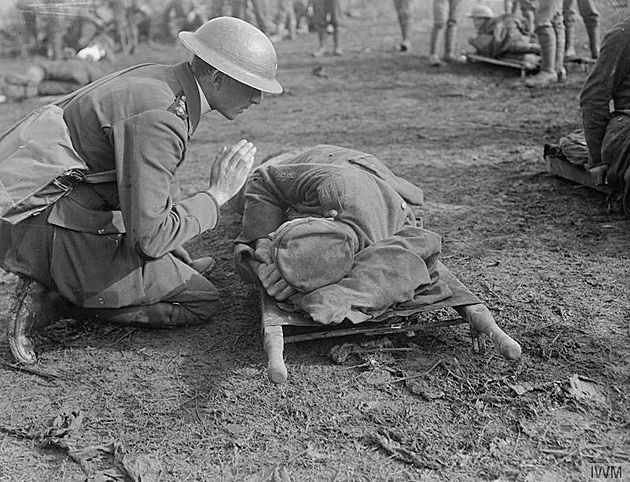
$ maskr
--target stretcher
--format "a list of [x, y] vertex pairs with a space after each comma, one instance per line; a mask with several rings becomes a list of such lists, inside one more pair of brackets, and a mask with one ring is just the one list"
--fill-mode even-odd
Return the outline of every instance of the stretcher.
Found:
[[492, 57], [469, 53], [470, 54], [466, 54], [467, 62], [471, 63], [474, 62], [480, 62], [509, 68], [519, 70], [521, 77], [525, 77], [526, 74], [536, 72], [540, 69], [538, 65], [534, 65], [530, 62], [527, 62], [516, 59], [506, 58], [497, 59]]
[[545, 144], [543, 154], [549, 172], [559, 177], [579, 184], [601, 192], [608, 195], [611, 193], [611, 189], [605, 185], [596, 185], [594, 179], [589, 174], [583, 165], [572, 163], [564, 154], [559, 146], [554, 144]]
[[401, 316], [396, 313], [386, 313], [374, 321], [354, 325], [347, 320], [335, 327], [322, 325], [312, 321], [304, 314], [286, 311], [279, 307], [275, 300], [261, 290], [260, 297], [260, 309], [261, 313], [263, 345], [267, 356], [267, 372], [269, 380], [276, 384], [282, 384], [287, 380], [288, 374], [284, 358], [284, 343], [294, 343], [312, 340], [345, 336], [360, 335], [372, 336], [433, 330], [434, 328], [452, 326], [469, 322], [464, 316], [456, 316], [452, 318], [430, 321], [424, 321], [421, 313], [411, 313], [406, 316]]
[[[513, 58], [501, 58], [499, 59], [483, 55], [468, 53], [466, 56], [468, 62], [480, 62], [519, 70], [521, 77], [525, 77], [528, 73], [534, 73], [539, 70], [539, 66], [527, 61], [524, 61]], [[585, 70], [588, 70], [597, 60], [584, 57], [573, 57], [571, 58], [565, 59], [565, 66], [571, 65], [580, 67]]]

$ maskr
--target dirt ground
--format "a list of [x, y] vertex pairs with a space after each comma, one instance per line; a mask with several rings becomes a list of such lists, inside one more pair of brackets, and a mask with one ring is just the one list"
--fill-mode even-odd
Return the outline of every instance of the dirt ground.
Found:
[[[579, 127], [578, 94], [586, 73], [572, 68], [567, 84], [536, 92], [523, 87], [517, 72], [477, 64], [429, 67], [426, 57], [431, 12], [418, 2], [413, 52], [403, 55], [393, 52], [399, 33], [390, 1], [370, 11], [358, 9], [344, 22], [344, 57], [311, 58], [317, 38], [312, 34], [278, 44], [279, 79], [287, 89], [230, 123], [213, 113], [202, 123], [192, 143], [180, 181], [190, 192], [204, 185], [208, 162], [222, 145], [246, 138], [256, 143], [260, 159], [285, 148], [323, 143], [339, 144], [375, 154], [396, 172], [424, 188], [426, 200], [422, 213], [426, 227], [444, 236], [443, 262], [490, 307], [500, 324], [524, 345], [520, 364], [503, 362], [492, 350], [483, 355], [472, 354], [469, 334], [463, 326], [377, 339], [351, 338], [287, 345], [285, 353], [290, 378], [284, 386], [273, 386], [267, 379], [255, 288], [243, 284], [232, 271], [232, 241], [239, 229], [239, 215], [227, 208], [218, 227], [187, 246], [194, 255], [213, 255], [219, 263], [211, 278], [224, 294], [221, 314], [207, 326], [173, 331], [148, 331], [68, 320], [52, 326], [38, 342], [41, 360], [32, 373], [17, 370], [5, 342], [0, 347], [0, 481], [54, 481], [125, 480], [122, 474], [161, 472], [160, 481], [312, 481], [499, 480], [552, 481], [605, 479], [630, 480], [630, 358], [628, 321], [630, 317], [630, 220], [608, 213], [604, 196], [548, 174], [542, 156], [543, 145]], [[117, 61], [113, 68], [142, 61], [177, 62], [185, 52], [163, 45]], [[4, 128], [44, 100], [0, 105], [0, 128]], [[328, 356], [331, 347], [342, 342], [364, 343], [362, 353], [336, 365]], [[600, 1], [605, 29], [629, 10]], [[16, 279], [7, 273], [2, 278], [0, 301], [4, 311]], [[24, 60], [3, 59], [0, 71], [24, 68]], [[462, 48], [471, 31], [467, 21], [459, 36]], [[578, 46], [586, 53], [584, 30], [580, 24]]]

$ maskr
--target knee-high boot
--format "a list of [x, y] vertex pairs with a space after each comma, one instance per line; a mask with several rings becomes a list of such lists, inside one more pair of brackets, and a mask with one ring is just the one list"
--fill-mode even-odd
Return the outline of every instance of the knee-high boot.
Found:
[[444, 27], [439, 25], [434, 25], [431, 34], [430, 40], [430, 44], [429, 61], [432, 66], [439, 66], [441, 63], [437, 50], [438, 41], [441, 33]]
[[458, 62], [459, 58], [456, 52], [457, 29], [457, 25], [448, 24], [445, 35], [445, 52], [444, 57], [447, 62]]
[[598, 24], [593, 25], [587, 25], [587, 32], [589, 39], [589, 44], [591, 53], [591, 57], [594, 59], [598, 58], [601, 43], [600, 34], [600, 29]]
[[525, 80], [525, 85], [529, 87], [546, 87], [552, 83], [557, 82], [558, 78], [556, 70], [557, 46], [556, 34], [552, 26], [546, 26], [537, 28], [537, 35], [541, 48], [541, 69], [539, 73]]
[[565, 41], [565, 48], [564, 48], [566, 59], [576, 58], [576, 52], [574, 42], [575, 38], [574, 37], [574, 23], [565, 23], [565, 33], [564, 37]]
[[564, 25], [560, 23], [557, 27], [554, 27], [554, 31], [556, 38], [556, 45], [555, 68], [559, 82], [565, 82], [567, 73], [564, 63], [566, 49], [565, 42], [566, 35]]

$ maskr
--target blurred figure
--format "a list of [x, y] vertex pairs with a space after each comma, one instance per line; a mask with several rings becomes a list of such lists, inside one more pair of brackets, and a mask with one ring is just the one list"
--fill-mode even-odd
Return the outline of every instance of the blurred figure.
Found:
[[[256, 25], [261, 31], [269, 36], [271, 33], [271, 23], [269, 15], [269, 5], [267, 0], [231, 0], [231, 16], [244, 20]], [[255, 21], [253, 21], [248, 11], [248, 5], [251, 5]]]
[[292, 40], [296, 35], [297, 21], [294, 6], [294, 0], [275, 0], [275, 13], [274, 17], [276, 29], [276, 39], [280, 40], [285, 37]]
[[152, 34], [152, 18], [153, 12], [147, 0], [135, 0], [132, 6], [128, 12], [128, 16], [131, 29], [132, 43], [136, 46], [143, 42], [146, 43], [151, 43], [153, 39]]
[[520, 0], [536, 7], [534, 19], [535, 30], [541, 49], [541, 67], [540, 72], [524, 81], [527, 87], [546, 87], [557, 82], [563, 82], [566, 78], [566, 70], [564, 66], [565, 36], [562, 12], [562, 0]]
[[339, 20], [341, 17], [341, 12], [340, 5], [338, 0], [313, 0], [313, 19], [318, 35], [318, 49], [312, 54], [316, 57], [320, 57], [326, 54], [326, 43], [327, 31], [329, 24], [332, 30], [333, 42], [333, 54], [337, 56], [342, 56], [343, 52], [340, 46], [340, 41]]
[[405, 52], [410, 50], [411, 46], [409, 38], [409, 34], [412, 26], [412, 0], [394, 0], [394, 5], [396, 10], [401, 33], [402, 40], [398, 47], [398, 51]]
[[[577, 0], [577, 7], [585, 25], [589, 40], [589, 46], [592, 58], [597, 60], [600, 47], [600, 15], [592, 0]], [[565, 57], [570, 59], [576, 57], [576, 52], [574, 44], [574, 28], [576, 19], [575, 0], [563, 0], [563, 15], [565, 30]]]
[[166, 27], [166, 31], [170, 40], [175, 41], [178, 37], [178, 33], [182, 31], [193, 31], [203, 24], [204, 21], [193, 0], [171, 0], [164, 12], [164, 24]]
[[475, 48], [478, 54], [495, 58], [506, 56], [511, 57], [528, 54], [540, 54], [540, 48], [538, 44], [531, 42], [531, 38], [524, 27], [522, 21], [511, 14], [496, 16], [488, 6], [482, 5], [476, 5], [469, 16], [473, 21], [476, 32], [474, 36], [468, 39], [469, 43]]
[[37, 96], [60, 95], [67, 94], [101, 77], [102, 73], [94, 61], [77, 58], [54, 61], [45, 61], [34, 64], [23, 73], [11, 73], [4, 76], [4, 94], [9, 100], [18, 101]]
[[305, 0], [294, 0], [293, 5], [295, 13], [296, 19], [296, 31], [302, 33], [308, 33], [310, 30], [310, 20], [312, 16], [312, 7], [309, 8], [309, 3]]
[[16, 9], [20, 12], [23, 21], [22, 36], [22, 41], [20, 51], [22, 57], [28, 56], [30, 49], [38, 44], [38, 29], [36, 9], [30, 0], [19, 0], [16, 4]]
[[437, 46], [442, 33], [446, 27], [444, 39], [444, 59], [448, 62], [459, 62], [459, 57], [456, 53], [457, 33], [457, 23], [466, 0], [433, 0], [433, 27], [430, 40], [430, 46], [429, 61], [430, 65], [435, 66], [441, 65], [441, 60], [437, 52]]

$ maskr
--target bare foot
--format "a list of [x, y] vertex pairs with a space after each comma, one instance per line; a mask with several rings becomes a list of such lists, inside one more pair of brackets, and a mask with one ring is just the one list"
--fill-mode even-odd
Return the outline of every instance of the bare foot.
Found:
[[484, 304], [477, 304], [455, 307], [458, 312], [465, 320], [469, 322], [473, 339], [473, 350], [481, 352], [485, 350], [485, 342], [484, 335], [489, 337], [503, 357], [510, 360], [518, 360], [521, 356], [521, 345], [504, 332], [496, 323], [489, 309]]

